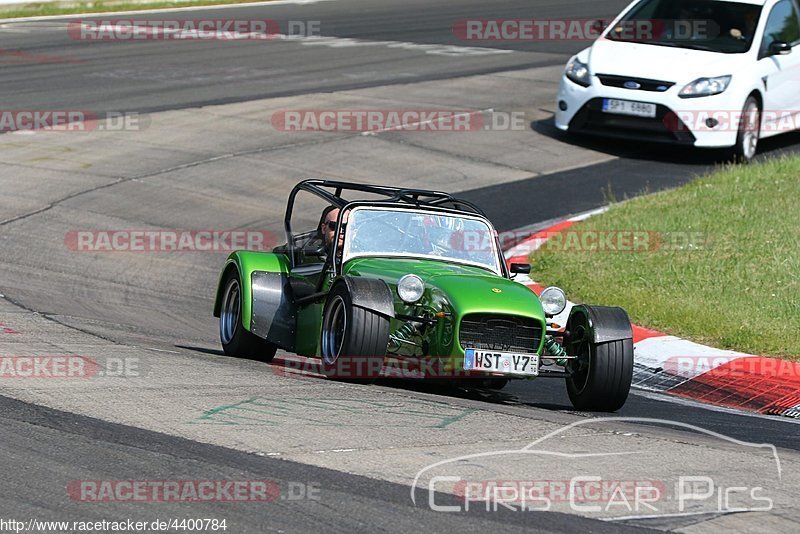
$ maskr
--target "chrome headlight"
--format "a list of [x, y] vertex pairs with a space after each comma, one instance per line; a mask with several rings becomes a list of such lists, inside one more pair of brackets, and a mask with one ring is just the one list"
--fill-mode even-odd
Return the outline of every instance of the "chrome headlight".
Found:
[[584, 87], [589, 87], [591, 84], [591, 78], [588, 65], [582, 62], [575, 57], [567, 65], [565, 72], [566, 77], [575, 83]]
[[423, 295], [425, 286], [422, 280], [417, 275], [409, 274], [402, 277], [397, 284], [397, 289], [398, 295], [405, 303], [410, 304], [417, 303]]
[[564, 291], [560, 288], [551, 286], [543, 290], [539, 297], [540, 301], [545, 312], [549, 316], [554, 316], [560, 314], [566, 308], [567, 300]]
[[700, 78], [686, 85], [679, 93], [679, 97], [684, 98], [692, 98], [715, 95], [724, 92], [728, 87], [732, 79], [731, 75], [711, 78]]

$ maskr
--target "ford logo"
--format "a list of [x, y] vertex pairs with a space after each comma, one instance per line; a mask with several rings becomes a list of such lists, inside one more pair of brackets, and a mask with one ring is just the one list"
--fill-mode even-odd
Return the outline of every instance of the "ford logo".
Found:
[[623, 84], [625, 88], [629, 89], [633, 89], [633, 90], [641, 88], [641, 84], [638, 83], [634, 81], [627, 81]]

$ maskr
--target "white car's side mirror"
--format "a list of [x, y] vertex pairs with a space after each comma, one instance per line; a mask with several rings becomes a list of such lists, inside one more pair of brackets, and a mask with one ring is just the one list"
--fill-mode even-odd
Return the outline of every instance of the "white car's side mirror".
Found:
[[782, 41], [773, 41], [770, 45], [768, 49], [768, 56], [782, 55], [786, 55], [792, 53], [792, 46], [790, 43]]

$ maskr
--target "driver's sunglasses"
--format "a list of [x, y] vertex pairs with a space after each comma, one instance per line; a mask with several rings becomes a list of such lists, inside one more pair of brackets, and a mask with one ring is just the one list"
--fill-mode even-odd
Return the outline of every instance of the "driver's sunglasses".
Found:
[[325, 227], [331, 230], [336, 230], [337, 225], [337, 221], [333, 220], [329, 220], [324, 222]]

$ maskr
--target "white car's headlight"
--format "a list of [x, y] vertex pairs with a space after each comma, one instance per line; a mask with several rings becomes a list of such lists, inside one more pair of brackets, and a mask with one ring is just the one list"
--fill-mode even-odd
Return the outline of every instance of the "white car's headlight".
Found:
[[564, 291], [560, 288], [551, 286], [543, 290], [539, 297], [541, 303], [544, 310], [547, 315], [552, 316], [558, 315], [566, 308], [567, 300]]
[[700, 78], [686, 85], [678, 95], [682, 98], [692, 98], [716, 95], [725, 91], [728, 87], [732, 79], [731, 75], [711, 78]]
[[422, 280], [417, 275], [409, 274], [402, 277], [397, 284], [397, 291], [399, 296], [405, 303], [410, 304], [417, 303], [423, 295], [425, 286]]
[[575, 83], [584, 87], [589, 87], [591, 84], [591, 77], [588, 65], [575, 58], [573, 58], [567, 65], [565, 72], [566, 77]]

